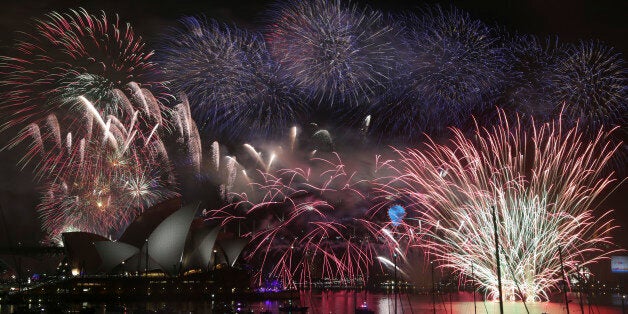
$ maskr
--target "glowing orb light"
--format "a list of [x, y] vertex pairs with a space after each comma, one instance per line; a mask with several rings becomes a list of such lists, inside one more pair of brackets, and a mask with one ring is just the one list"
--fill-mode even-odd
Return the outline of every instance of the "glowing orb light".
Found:
[[402, 206], [398, 205], [394, 205], [388, 210], [388, 214], [391, 222], [395, 227], [399, 226], [402, 222], [403, 218], [405, 217], [406, 213], [405, 209]]

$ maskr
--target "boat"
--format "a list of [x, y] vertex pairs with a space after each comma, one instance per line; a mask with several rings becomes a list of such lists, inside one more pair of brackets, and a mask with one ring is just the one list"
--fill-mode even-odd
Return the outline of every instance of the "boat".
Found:
[[368, 308], [366, 301], [359, 307], [356, 307], [355, 310], [355, 314], [375, 314], [375, 311]]

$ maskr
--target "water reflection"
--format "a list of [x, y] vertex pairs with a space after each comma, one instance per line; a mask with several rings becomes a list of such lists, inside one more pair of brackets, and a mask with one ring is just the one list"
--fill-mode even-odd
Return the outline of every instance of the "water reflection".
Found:
[[[307, 313], [336, 314], [349, 314], [366, 302], [368, 308], [377, 313], [393, 314], [397, 308], [397, 313], [436, 313], [440, 314], [467, 313], [499, 313], [499, 305], [495, 302], [483, 300], [480, 295], [476, 295], [475, 312], [472, 294], [463, 292], [439, 295], [434, 300], [430, 294], [401, 294], [396, 297], [392, 294], [382, 293], [369, 293], [349, 291], [329, 291], [323, 292], [301, 292], [298, 300], [294, 300], [292, 304], [309, 307]], [[208, 301], [178, 302], [155, 302], [104, 304], [91, 304], [87, 303], [58, 305], [52, 312], [49, 307], [47, 312], [84, 313], [234, 313], [239, 307], [241, 313], [261, 313], [265, 311], [279, 314], [279, 309], [286, 301], [268, 300], [245, 304], [234, 302], [223, 303]], [[571, 299], [570, 307], [571, 313], [582, 313], [581, 308], [584, 309], [584, 313], [607, 314], [616, 314], [623, 313], [619, 296], [603, 295], [594, 297], [592, 304], [586, 304], [586, 298], [580, 307], [578, 296], [573, 295]], [[564, 304], [558, 299], [552, 302], [546, 302], [526, 303], [530, 313], [538, 314], [543, 313], [553, 314], [566, 312]], [[46, 303], [33, 303], [19, 306], [0, 304], [0, 313], [41, 313]], [[526, 313], [523, 302], [504, 302], [505, 313], [512, 314]]]
[[[440, 295], [433, 300], [431, 295], [403, 294], [397, 296], [381, 293], [357, 293], [350, 291], [333, 291], [328, 292], [301, 293], [301, 302], [312, 310], [308, 313], [353, 313], [354, 309], [366, 301], [369, 307], [377, 313], [395, 313], [395, 306], [398, 313], [434, 313], [434, 307], [436, 313], [499, 313], [499, 303], [491, 301], [485, 301], [477, 294], [474, 311], [473, 294], [464, 292]], [[611, 299], [608, 295], [595, 298], [598, 303], [589, 305], [583, 302], [584, 313], [598, 313], [602, 314], [621, 313], [621, 306], [611, 306]], [[526, 304], [530, 313], [566, 313], [564, 303], [556, 302], [535, 302]], [[520, 302], [504, 302], [504, 313], [527, 313], [524, 304]], [[581, 313], [580, 306], [576, 298], [570, 304], [571, 313]]]

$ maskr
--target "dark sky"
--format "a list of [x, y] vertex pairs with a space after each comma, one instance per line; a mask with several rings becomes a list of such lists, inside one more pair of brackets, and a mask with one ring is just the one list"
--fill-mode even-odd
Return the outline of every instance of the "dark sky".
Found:
[[[624, 54], [627, 50], [627, 23], [628, 1], [616, 0], [530, 0], [526, 1], [504, 0], [411, 1], [393, 0], [362, 0], [357, 1], [388, 12], [415, 10], [426, 3], [453, 4], [469, 12], [474, 16], [492, 25], [499, 24], [510, 30], [541, 35], [558, 35], [563, 41], [575, 41], [579, 39], [600, 39], [615, 47]], [[204, 14], [209, 17], [232, 22], [244, 27], [255, 28], [261, 24], [263, 13], [273, 1], [265, 0], [194, 1], [186, 0], [103, 0], [95, 1], [59, 0], [36, 1], [20, 0], [4, 0], [1, 6], [0, 23], [2, 46], [7, 45], [13, 29], [22, 29], [30, 17], [43, 14], [52, 10], [83, 7], [91, 11], [104, 10], [110, 14], [119, 13], [124, 20], [131, 22], [141, 35], [150, 40], [166, 25], [173, 24], [180, 16]]]
[[[614, 47], [625, 55], [628, 48], [627, 19], [628, 1], [540, 0], [517, 1], [513, 0], [492, 0], [424, 1], [378, 0], [357, 1], [387, 12], [415, 11], [426, 3], [439, 3], [445, 6], [452, 4], [471, 13], [475, 17], [491, 25], [500, 25], [511, 31], [541, 35], [557, 35], [563, 41], [571, 42], [580, 39], [599, 39]], [[0, 5], [0, 53], [3, 55], [15, 36], [15, 31], [28, 29], [31, 17], [40, 17], [49, 11], [83, 7], [92, 12], [104, 9], [110, 17], [117, 12], [123, 21], [131, 22], [137, 33], [142, 35], [150, 44], [165, 27], [175, 24], [177, 19], [185, 15], [204, 15], [211, 18], [234, 23], [244, 28], [257, 29], [263, 24], [263, 13], [273, 1], [262, 0], [200, 1], [178, 0], [105, 0], [94, 1], [50, 0], [46, 1], [4, 0]], [[39, 237], [39, 226], [33, 209], [37, 201], [35, 192], [29, 187], [30, 175], [16, 171], [14, 156], [6, 152], [0, 152], [0, 173], [5, 178], [0, 185], [0, 201], [10, 222], [9, 230], [16, 239], [32, 242]], [[628, 222], [624, 193], [615, 193], [610, 200], [617, 212], [615, 216], [622, 226], [616, 233], [621, 247], [628, 248], [628, 237], [622, 236], [628, 232]], [[4, 244], [5, 232], [0, 235]]]

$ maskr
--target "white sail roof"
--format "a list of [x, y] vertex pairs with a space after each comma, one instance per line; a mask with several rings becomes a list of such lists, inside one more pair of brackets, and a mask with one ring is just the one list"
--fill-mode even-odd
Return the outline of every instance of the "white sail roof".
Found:
[[142, 250], [143, 252], [148, 246], [148, 253], [151, 258], [160, 265], [163, 271], [172, 275], [177, 274], [180, 270], [183, 253], [190, 226], [198, 208], [199, 203], [187, 205], [172, 214], [158, 225], [150, 235]]

